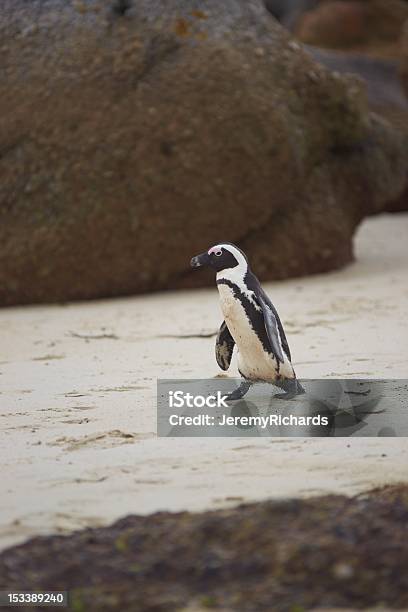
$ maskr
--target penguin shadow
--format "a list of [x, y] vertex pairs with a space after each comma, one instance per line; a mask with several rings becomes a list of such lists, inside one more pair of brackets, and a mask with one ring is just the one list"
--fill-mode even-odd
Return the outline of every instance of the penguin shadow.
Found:
[[315, 437], [347, 437], [355, 435], [373, 435], [365, 432], [369, 425], [368, 420], [371, 414], [378, 414], [385, 411], [375, 411], [383, 396], [376, 384], [368, 381], [339, 380], [331, 381], [323, 381], [304, 382], [307, 389], [304, 406], [306, 415], [311, 417], [311, 423], [308, 427], [307, 435]]
[[247, 425], [245, 422], [245, 417], [259, 417], [260, 413], [258, 407], [254, 403], [247, 400], [240, 400], [231, 407], [230, 415], [235, 418], [235, 417], [239, 417], [235, 426], [237, 429], [242, 431], [244, 436], [259, 436], [263, 435], [259, 429], [255, 425], [248, 423]]
[[[368, 425], [367, 419], [370, 415], [383, 413], [385, 410], [375, 410], [383, 397], [379, 385], [374, 381], [346, 380], [320, 380], [316, 381], [301, 381], [305, 392], [291, 396], [277, 394], [275, 385], [264, 383], [258, 383], [247, 390], [245, 399], [231, 400], [231, 416], [258, 416], [275, 417], [262, 435], [289, 437], [346, 437], [354, 435], [373, 435], [363, 432]], [[397, 435], [392, 427], [382, 427], [376, 435], [383, 436]], [[247, 432], [251, 427], [237, 425]]]
[[311, 408], [321, 413], [325, 412], [332, 423], [332, 435], [342, 437], [356, 435], [373, 435], [374, 431], [371, 426], [372, 420], [371, 415], [385, 413], [384, 409], [377, 409], [383, 397], [382, 384], [376, 381], [349, 379], [344, 380], [326, 380], [310, 381], [309, 389], [310, 403]]

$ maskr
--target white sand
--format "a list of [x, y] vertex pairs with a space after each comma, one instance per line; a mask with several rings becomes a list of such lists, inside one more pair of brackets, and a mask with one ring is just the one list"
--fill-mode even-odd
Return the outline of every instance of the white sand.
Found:
[[[90, 525], [102, 525], [128, 513], [148, 513], [160, 510], [198, 510], [264, 498], [336, 492], [353, 494], [376, 485], [408, 479], [408, 441], [395, 438], [261, 439], [156, 439], [155, 391], [156, 377], [212, 377], [219, 372], [213, 357], [214, 338], [181, 338], [176, 336], [215, 331], [221, 320], [216, 289], [209, 289], [62, 306], [13, 308], [0, 310], [0, 380], [1, 470], [0, 547], [8, 546], [36, 534], [67, 531]], [[408, 345], [408, 248], [408, 214], [372, 218], [362, 226], [356, 241], [357, 262], [341, 272], [266, 285], [266, 289], [279, 310], [285, 326], [299, 377], [407, 377]], [[114, 334], [114, 338], [81, 339], [74, 334], [95, 336]]]

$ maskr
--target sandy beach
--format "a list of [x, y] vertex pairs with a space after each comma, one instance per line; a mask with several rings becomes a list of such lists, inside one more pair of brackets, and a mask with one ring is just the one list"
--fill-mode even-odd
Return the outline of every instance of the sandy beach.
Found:
[[[377, 485], [408, 480], [408, 444], [405, 438], [271, 439], [156, 439], [156, 378], [208, 378], [220, 374], [214, 358], [214, 336], [221, 320], [217, 291], [213, 288], [69, 305], [12, 308], [0, 310], [0, 402], [2, 501], [0, 509], [0, 548], [6, 547], [38, 534], [64, 533], [86, 526], [100, 526], [126, 514], [145, 514], [161, 510], [198, 510], [222, 507], [248, 501], [336, 492], [352, 495]], [[408, 258], [408, 214], [373, 217], [362, 224], [355, 241], [356, 262], [340, 272], [264, 285], [283, 320], [299, 378], [326, 377], [406, 378], [408, 353], [408, 289], [407, 280]]]

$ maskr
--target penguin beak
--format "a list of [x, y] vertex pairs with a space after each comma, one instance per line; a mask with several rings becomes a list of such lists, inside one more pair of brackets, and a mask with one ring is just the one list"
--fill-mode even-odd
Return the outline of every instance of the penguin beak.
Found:
[[209, 266], [210, 260], [209, 256], [207, 252], [205, 252], [192, 258], [190, 264], [192, 268], [196, 268], [205, 266]]

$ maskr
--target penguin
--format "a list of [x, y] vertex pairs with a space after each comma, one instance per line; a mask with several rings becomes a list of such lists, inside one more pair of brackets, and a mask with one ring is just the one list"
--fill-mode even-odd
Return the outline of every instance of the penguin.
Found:
[[250, 269], [247, 257], [242, 250], [232, 243], [224, 242], [211, 247], [208, 251], [191, 258], [191, 268], [210, 267], [216, 271], [216, 280], [224, 319], [217, 334], [215, 351], [217, 363], [224, 372], [229, 369], [235, 345], [237, 349], [238, 369], [243, 379], [241, 386], [229, 395], [230, 400], [241, 399], [255, 382], [269, 382], [285, 391], [274, 396], [283, 399], [290, 399], [305, 392], [297, 378], [291, 360], [291, 354], [282, 324], [276, 309], [261, 286], [259, 280]]

